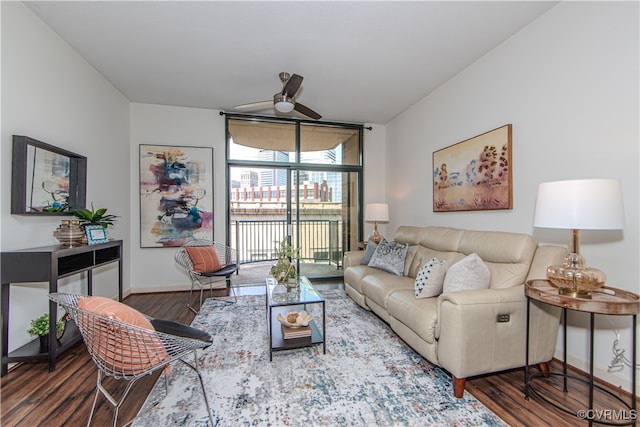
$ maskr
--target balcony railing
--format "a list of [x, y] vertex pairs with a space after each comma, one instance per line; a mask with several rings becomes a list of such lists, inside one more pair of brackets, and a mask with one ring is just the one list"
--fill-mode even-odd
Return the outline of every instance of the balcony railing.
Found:
[[[231, 220], [231, 241], [235, 242], [235, 246], [238, 252], [238, 259], [241, 264], [245, 263], [267, 261], [277, 259], [275, 242], [281, 242], [287, 235], [287, 220]], [[292, 222], [293, 230], [297, 229], [299, 233], [292, 233], [293, 245], [300, 248], [300, 261], [326, 262], [340, 266], [342, 258], [342, 221], [336, 220], [302, 220]]]

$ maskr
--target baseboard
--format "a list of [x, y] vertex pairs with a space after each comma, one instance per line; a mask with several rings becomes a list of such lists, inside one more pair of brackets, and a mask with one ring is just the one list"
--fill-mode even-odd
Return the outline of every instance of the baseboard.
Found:
[[176, 285], [170, 288], [165, 287], [167, 286], [157, 287], [147, 287], [149, 286], [141, 287], [131, 287], [128, 294], [134, 294], [157, 293], [161, 293], [176, 292], [189, 291], [192, 285], [188, 284], [182, 284], [180, 285]]
[[[629, 369], [628, 367], [624, 370], [620, 372], [610, 372], [597, 366], [594, 366], [594, 378], [605, 384], [612, 389], [621, 389], [631, 394], [631, 375], [624, 376], [624, 372]], [[588, 362], [578, 358], [569, 355], [567, 358], [567, 362], [569, 366], [585, 375], [588, 375], [589, 366]], [[563, 359], [562, 351], [556, 351], [554, 357], [559, 364], [561, 364]], [[635, 395], [640, 397], [640, 385], [636, 380], [636, 386]]]

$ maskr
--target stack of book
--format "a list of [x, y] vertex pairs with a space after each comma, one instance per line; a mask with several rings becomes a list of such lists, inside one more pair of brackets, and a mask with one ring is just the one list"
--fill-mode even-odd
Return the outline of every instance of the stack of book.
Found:
[[283, 337], [285, 339], [297, 339], [302, 338], [311, 337], [311, 330], [310, 326], [299, 327], [295, 328], [289, 327], [281, 324]]

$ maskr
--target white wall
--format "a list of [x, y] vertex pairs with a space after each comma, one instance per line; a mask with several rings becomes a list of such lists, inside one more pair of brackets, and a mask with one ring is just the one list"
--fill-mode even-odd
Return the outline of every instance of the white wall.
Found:
[[[134, 103], [131, 107], [131, 140], [130, 155], [132, 160], [130, 170], [132, 178], [130, 187], [131, 197], [130, 202], [131, 232], [131, 257], [133, 261], [131, 267], [131, 293], [183, 290], [188, 290], [190, 286], [188, 278], [173, 260], [176, 248], [140, 248], [139, 201], [139, 189], [138, 185], [139, 167], [139, 144], [176, 145], [184, 145], [214, 147], [214, 236], [216, 240], [224, 241], [226, 237], [226, 213], [225, 209], [226, 197], [225, 170], [225, 118], [216, 110], [177, 107]], [[385, 160], [384, 156], [385, 136], [385, 127], [380, 125], [371, 125], [373, 129], [364, 133], [364, 163], [370, 167], [365, 169], [365, 202], [383, 202], [385, 198]], [[366, 224], [364, 232], [365, 237], [372, 229], [372, 225]], [[384, 233], [384, 224], [378, 228]]]
[[[382, 125], [366, 124], [372, 128], [371, 132], [365, 128], [364, 133], [363, 161], [364, 167], [364, 180], [363, 209], [366, 209], [366, 203], [381, 203], [386, 202], [386, 158], [385, 154], [386, 138], [386, 127]], [[392, 236], [394, 229], [389, 227], [388, 224], [378, 224], [378, 230], [383, 236], [388, 237]], [[373, 224], [364, 223], [363, 236], [364, 239], [373, 232]]]
[[188, 290], [190, 286], [189, 278], [178, 267], [174, 261], [175, 248], [140, 248], [139, 197], [139, 144], [196, 146], [203, 147], [213, 147], [214, 165], [214, 240], [225, 242], [226, 236], [226, 219], [225, 204], [226, 200], [225, 167], [225, 118], [214, 110], [142, 104], [133, 103], [131, 107], [131, 141], [129, 155], [132, 160], [129, 172], [132, 178], [129, 184], [130, 195], [131, 239], [131, 289], [133, 293], [163, 291]]
[[[540, 182], [566, 179], [612, 177], [622, 178], [626, 220], [625, 232], [583, 232], [581, 251], [589, 264], [606, 272], [610, 286], [638, 293], [639, 229], [638, 197], [639, 193], [639, 13], [638, 2], [563, 2], [489, 53], [430, 95], [389, 123], [387, 127], [387, 192], [393, 229], [402, 224], [451, 226], [472, 229], [513, 231], [533, 234], [542, 242], [567, 245], [569, 231], [534, 229], [532, 225], [537, 187]], [[513, 210], [434, 214], [432, 207], [432, 152], [508, 123], [513, 123]], [[604, 372], [612, 357], [611, 346], [615, 335], [606, 316], [597, 320], [596, 353], [597, 376], [630, 390], [630, 368], [613, 375]], [[587, 315], [572, 312], [569, 318], [569, 361], [585, 370], [588, 357]], [[611, 318], [621, 331], [621, 346], [630, 359], [630, 317]]]
[[[51, 144], [88, 157], [87, 202], [95, 201], [96, 207], [108, 207], [109, 211], [122, 217], [111, 231], [112, 237], [125, 239], [124, 253], [128, 254], [129, 217], [129, 102], [26, 7], [21, 2], [1, 2], [2, 70], [1, 83], [1, 117], [2, 123], [0, 156], [2, 184], [0, 216], [1, 242], [2, 251], [57, 244], [52, 234], [62, 217], [42, 217], [10, 215], [10, 201], [12, 134], [26, 135]], [[47, 284], [12, 285], [10, 305], [10, 351], [29, 341], [26, 331], [32, 318], [48, 311]], [[94, 293], [112, 297], [117, 296], [117, 265], [99, 269], [94, 276]], [[63, 290], [80, 291], [80, 275], [60, 282]], [[125, 287], [127, 287], [128, 267], [125, 261]]]

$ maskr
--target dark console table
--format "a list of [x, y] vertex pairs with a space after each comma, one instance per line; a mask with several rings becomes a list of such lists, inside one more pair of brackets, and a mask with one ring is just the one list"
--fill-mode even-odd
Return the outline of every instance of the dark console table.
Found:
[[32, 341], [10, 353], [7, 352], [9, 335], [9, 308], [11, 283], [38, 282], [49, 282], [49, 293], [58, 292], [58, 279], [87, 271], [87, 294], [92, 296], [93, 288], [92, 272], [94, 268], [118, 261], [118, 299], [122, 301], [122, 240], [114, 240], [106, 243], [91, 245], [83, 245], [70, 247], [57, 245], [26, 249], [1, 253], [1, 298], [2, 320], [2, 354], [0, 375], [6, 375], [9, 362], [31, 362], [48, 360], [50, 372], [55, 370], [56, 356], [82, 339], [72, 321], [68, 322], [64, 335], [60, 340], [56, 339], [57, 304], [49, 300], [49, 352], [40, 352], [39, 339]]

